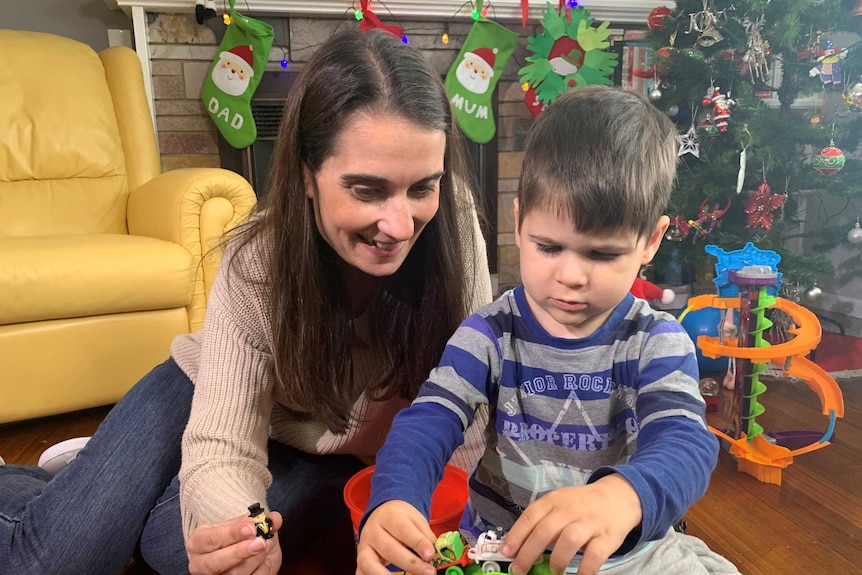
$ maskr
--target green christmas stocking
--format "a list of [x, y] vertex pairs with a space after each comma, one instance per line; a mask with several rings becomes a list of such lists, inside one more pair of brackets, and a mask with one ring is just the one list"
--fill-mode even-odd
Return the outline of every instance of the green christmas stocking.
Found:
[[474, 142], [482, 144], [492, 140], [496, 129], [492, 111], [491, 100], [496, 85], [517, 44], [518, 34], [509, 30], [498, 24], [484, 18], [479, 18], [474, 23], [453, 66], [449, 70], [445, 80], [445, 85], [457, 121], [467, 137]]
[[227, 142], [235, 148], [245, 148], [256, 140], [257, 132], [250, 108], [250, 100], [262, 77], [273, 40], [273, 30], [270, 25], [238, 13], [234, 10], [235, 0], [230, 0], [230, 22], [208, 74], [202, 90], [202, 99], [210, 116]]

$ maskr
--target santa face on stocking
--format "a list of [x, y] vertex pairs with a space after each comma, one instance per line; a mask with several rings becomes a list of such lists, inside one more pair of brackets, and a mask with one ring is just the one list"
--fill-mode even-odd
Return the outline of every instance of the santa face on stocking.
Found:
[[465, 53], [462, 63], [457, 67], [456, 76], [458, 80], [464, 88], [476, 94], [483, 94], [489, 90], [491, 80], [494, 75], [494, 65], [496, 49], [492, 49], [484, 47]]
[[213, 68], [211, 76], [216, 87], [228, 95], [235, 96], [241, 95], [248, 89], [250, 78], [254, 75], [252, 50], [250, 46], [244, 46], [240, 45], [220, 53], [220, 60]]

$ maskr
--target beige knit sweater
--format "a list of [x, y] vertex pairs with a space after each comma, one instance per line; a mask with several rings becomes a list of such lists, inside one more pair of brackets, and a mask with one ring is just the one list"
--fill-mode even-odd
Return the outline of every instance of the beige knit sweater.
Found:
[[[190, 417], [182, 442], [182, 464], [180, 474], [180, 499], [185, 537], [199, 525], [224, 521], [247, 513], [247, 507], [254, 502], [264, 503], [271, 476], [267, 468], [267, 441], [269, 437], [306, 452], [316, 454], [350, 454], [371, 462], [383, 443], [395, 413], [410, 403], [398, 397], [384, 402], [369, 401], [364, 392], [369, 382], [379, 380], [383, 357], [380, 350], [369, 346], [367, 317], [361, 316], [354, 323], [355, 331], [352, 355], [356, 384], [351, 391], [354, 403], [349, 430], [343, 434], [333, 433], [288, 402], [282, 388], [274, 383], [269, 299], [266, 290], [264, 258], [248, 256], [252, 250], [243, 249], [237, 262], [246, 273], [228, 275], [231, 266], [222, 265], [209, 296], [205, 324], [200, 332], [176, 337], [171, 346], [171, 355], [195, 385]], [[461, 225], [474, 227], [477, 243], [465, 247], [466, 270], [475, 270], [474, 277], [464, 278], [472, 288], [471, 307], [472, 311], [492, 300], [484, 241], [474, 212], [464, 214]], [[468, 433], [466, 443], [453, 457], [452, 463], [468, 470], [481, 454], [482, 436], [488, 412], [482, 412]]]

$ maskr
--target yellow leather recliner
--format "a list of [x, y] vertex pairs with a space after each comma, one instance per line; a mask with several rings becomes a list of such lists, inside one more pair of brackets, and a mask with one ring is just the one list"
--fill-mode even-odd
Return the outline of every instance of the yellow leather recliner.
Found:
[[0, 29], [0, 54], [4, 63], [0, 87], [0, 423], [77, 410], [116, 402], [139, 378], [169, 356], [169, 342], [178, 334], [196, 330], [203, 325], [207, 294], [221, 255], [208, 250], [250, 213], [257, 200], [249, 182], [233, 172], [216, 168], [185, 169], [162, 173], [138, 55], [126, 47], [109, 48], [98, 54], [87, 45], [55, 35]]

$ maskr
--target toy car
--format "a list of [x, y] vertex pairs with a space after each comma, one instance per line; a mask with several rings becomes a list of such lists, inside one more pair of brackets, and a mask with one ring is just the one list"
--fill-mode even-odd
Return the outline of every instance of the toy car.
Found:
[[[479, 535], [475, 548], [471, 548], [466, 544], [458, 531], [445, 532], [439, 536], [435, 542], [435, 554], [431, 561], [438, 574], [447, 575], [473, 575], [480, 573], [487, 575], [504, 575], [511, 572], [511, 559], [501, 554], [500, 549], [505, 530], [499, 528], [494, 530], [489, 530]], [[550, 575], [550, 571], [546, 566], [546, 557], [540, 557], [528, 573], [532, 575]], [[392, 574], [411, 575], [407, 572], [400, 571]]]
[[476, 563], [480, 563], [482, 567], [482, 573], [501, 572], [501, 563], [510, 568], [512, 559], [504, 555], [500, 551], [505, 533], [503, 529], [499, 529], [485, 531], [478, 536], [476, 546], [470, 548], [467, 552], [467, 557]]
[[462, 568], [471, 563], [467, 556], [467, 548], [458, 530], [442, 533], [435, 542], [435, 554], [431, 561], [437, 572], [446, 575], [465, 575]]

